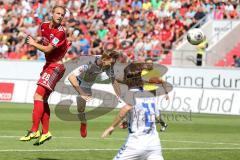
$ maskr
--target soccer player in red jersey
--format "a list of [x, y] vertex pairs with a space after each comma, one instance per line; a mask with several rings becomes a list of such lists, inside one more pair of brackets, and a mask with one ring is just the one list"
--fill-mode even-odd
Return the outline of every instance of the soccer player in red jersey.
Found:
[[[52, 12], [52, 19], [50, 22], [46, 22], [42, 23], [40, 29], [41, 29], [42, 43], [40, 43], [34, 39], [30, 36], [27, 37], [26, 42], [28, 44], [35, 47], [41, 51], [45, 53], [46, 62], [40, 75], [40, 78], [37, 83], [37, 87], [36, 91], [34, 95], [34, 108], [32, 114], [32, 127], [30, 131], [29, 130], [27, 135], [20, 138], [21, 141], [28, 141], [38, 138], [34, 145], [40, 145], [51, 138], [52, 136], [49, 130], [50, 109], [47, 101], [49, 96], [53, 91], [56, 84], [62, 77], [65, 71], [65, 68], [63, 64], [62, 59], [67, 51], [68, 47], [68, 43], [66, 34], [63, 27], [61, 23], [65, 15], [66, 11], [65, 7], [61, 6], [54, 6]], [[38, 129], [41, 121], [42, 126], [42, 130], [41, 135]]]

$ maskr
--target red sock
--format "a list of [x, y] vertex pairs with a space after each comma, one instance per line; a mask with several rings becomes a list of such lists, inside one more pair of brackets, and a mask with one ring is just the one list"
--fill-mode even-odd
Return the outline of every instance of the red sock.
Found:
[[32, 132], [36, 132], [38, 130], [40, 121], [43, 114], [44, 109], [44, 105], [43, 101], [38, 100], [34, 100], [34, 108], [32, 114], [32, 126], [31, 130]]
[[41, 119], [42, 125], [42, 133], [44, 134], [48, 133], [49, 129], [49, 125], [50, 113], [50, 109], [48, 103], [44, 103], [44, 110], [43, 115]]

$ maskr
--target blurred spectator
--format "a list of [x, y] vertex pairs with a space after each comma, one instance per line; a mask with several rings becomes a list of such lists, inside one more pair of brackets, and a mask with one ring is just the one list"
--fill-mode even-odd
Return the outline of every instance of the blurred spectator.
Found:
[[9, 48], [6, 41], [0, 41], [0, 53], [2, 56], [3, 57], [7, 57], [7, 54], [9, 50]]
[[185, 32], [205, 16], [210, 13], [212, 18], [219, 19], [235, 19], [240, 17], [240, 4], [235, 1], [231, 1], [205, 0], [201, 1], [197, 0], [117, 0], [98, 0], [94, 1], [86, 0], [37, 0], [32, 1], [28, 0], [16, 1], [17, 0], [0, 1], [0, 31], [1, 49], [0, 58], [38, 60], [44, 60], [44, 55], [40, 52], [35, 50], [24, 43], [25, 38], [28, 34], [34, 36], [38, 36], [38, 29], [41, 22], [49, 19], [50, 10], [55, 4], [67, 6], [67, 20], [63, 22], [63, 26], [67, 26], [66, 29], [69, 41], [73, 42], [66, 56], [65, 61], [82, 55], [92, 55], [101, 54], [105, 45], [114, 42], [116, 49], [121, 50], [126, 56], [126, 60], [136, 60], [143, 61], [147, 57], [152, 57], [156, 60], [163, 56], [162, 54], [168, 54], [172, 47], [172, 43], [179, 39]]
[[102, 24], [97, 32], [98, 38], [102, 40], [105, 38], [108, 32], [108, 28], [107, 30], [106, 27], [103, 25]]
[[100, 55], [102, 52], [102, 43], [100, 39], [99, 39], [94, 31], [92, 31], [91, 33], [90, 31], [91, 38], [91, 42], [89, 50], [89, 54], [92, 55]]
[[154, 10], [156, 10], [160, 8], [162, 1], [160, 0], [151, 0], [151, 3]]
[[82, 54], [80, 55], [88, 55], [89, 47], [90, 49], [90, 44], [88, 40], [86, 38], [83, 33], [80, 32], [79, 37], [79, 41], [78, 45], [80, 46], [80, 51], [78, 51]]
[[150, 10], [152, 6], [151, 2], [147, 0], [142, 4], [142, 9], [145, 10]]
[[199, 7], [198, 9], [197, 7], [197, 10], [194, 16], [195, 20], [198, 20], [196, 21], [200, 20], [206, 15], [204, 11], [203, 7]]
[[0, 15], [1, 17], [5, 16], [5, 15], [7, 12], [6, 8], [4, 7], [4, 3], [2, 2], [0, 2]]
[[129, 20], [126, 14], [127, 13], [123, 13], [120, 15], [122, 16], [117, 18], [115, 23], [118, 28], [123, 27], [127, 27], [129, 24]]
[[233, 61], [234, 59], [233, 66], [236, 67], [240, 67], [240, 57], [236, 55], [233, 55]]
[[152, 57], [151, 53], [152, 47], [153, 49], [153, 44], [151, 40], [151, 36], [149, 35], [150, 36], [145, 36], [144, 40], [143, 49], [143, 50], [145, 57]]
[[132, 4], [131, 5], [132, 9], [135, 10], [141, 10], [142, 8], [142, 1], [140, 0], [133, 0]]
[[75, 29], [77, 30], [74, 30], [73, 34], [75, 38], [73, 39], [74, 41], [72, 43], [70, 51], [72, 55], [73, 54], [74, 56], [74, 54], [79, 56], [84, 55], [88, 55], [88, 51], [90, 47], [90, 43], [89, 42], [85, 37], [81, 30]]

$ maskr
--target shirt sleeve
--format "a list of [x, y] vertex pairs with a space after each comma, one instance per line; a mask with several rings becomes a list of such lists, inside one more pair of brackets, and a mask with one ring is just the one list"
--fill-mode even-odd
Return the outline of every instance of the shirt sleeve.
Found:
[[82, 72], [84, 72], [88, 69], [88, 65], [83, 65], [79, 67], [72, 71], [72, 72], [75, 76], [79, 76]]
[[104, 72], [100, 74], [97, 76], [97, 79], [101, 80], [99, 81], [104, 81], [109, 79], [109, 78], [106, 73], [107, 72]]
[[56, 33], [51, 41], [51, 44], [57, 48], [61, 46], [63, 43], [64, 45], [65, 39], [66, 41], [65, 34], [63, 31], [58, 32]]

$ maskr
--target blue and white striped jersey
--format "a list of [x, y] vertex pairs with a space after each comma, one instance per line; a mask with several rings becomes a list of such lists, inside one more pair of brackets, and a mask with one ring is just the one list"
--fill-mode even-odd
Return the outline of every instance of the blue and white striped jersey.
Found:
[[[156, 117], [159, 116], [160, 112], [157, 105], [157, 98], [155, 97], [146, 97], [144, 98], [135, 98], [135, 105], [134, 105], [132, 110], [128, 113], [127, 119], [128, 121], [128, 125], [129, 133], [134, 133], [138, 135], [142, 135], [151, 133], [156, 132], [156, 124], [155, 126]], [[141, 92], [140, 90], [135, 92]]]

